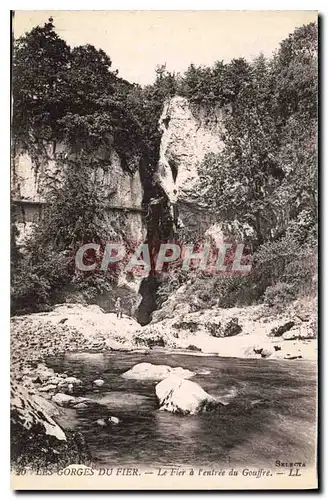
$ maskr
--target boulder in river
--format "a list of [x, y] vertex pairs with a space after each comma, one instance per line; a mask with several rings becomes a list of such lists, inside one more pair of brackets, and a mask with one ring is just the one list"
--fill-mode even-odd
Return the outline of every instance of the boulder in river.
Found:
[[115, 425], [119, 424], [120, 422], [119, 418], [118, 418], [114, 416], [110, 416], [108, 419], [108, 423], [109, 422]]
[[99, 419], [96, 421], [97, 425], [104, 427], [106, 426], [106, 423], [104, 419]]
[[48, 379], [47, 382], [48, 384], [52, 384], [57, 386], [58, 384], [62, 383], [64, 378], [63, 376], [55, 375], [55, 376]]
[[156, 385], [156, 395], [159, 401], [160, 406], [160, 410], [164, 410], [185, 415], [193, 415], [213, 409], [221, 403], [207, 393], [196, 383], [174, 375], [172, 375], [167, 378]]
[[199, 375], [203, 376], [206, 375], [210, 375], [211, 371], [207, 369], [201, 369], [197, 371], [196, 374]]
[[73, 377], [68, 377], [62, 380], [58, 385], [58, 389], [62, 392], [67, 392], [71, 394], [75, 392], [82, 386], [82, 382], [81, 380], [77, 378], [72, 376]]
[[283, 340], [297, 340], [299, 338], [299, 334], [297, 330], [295, 331], [287, 332], [282, 335]]
[[210, 332], [211, 336], [220, 338], [229, 337], [237, 335], [242, 332], [242, 327], [239, 325], [237, 317], [233, 317], [228, 320], [224, 322], [225, 321], [219, 320], [214, 321], [214, 319], [206, 324], [206, 329]]
[[73, 408], [76, 409], [84, 409], [88, 408], [88, 405], [86, 403], [82, 402], [77, 402], [79, 403], [74, 404]]
[[100, 379], [96, 379], [93, 383], [95, 386], [100, 387], [105, 384], [104, 380]]
[[172, 375], [178, 376], [182, 379], [190, 378], [195, 375], [193, 371], [179, 367], [173, 368], [169, 366], [165, 365], [154, 365], [150, 363], [139, 363], [132, 368], [126, 372], [122, 374], [122, 377], [127, 379], [148, 380], [146, 379], [157, 380], [162, 380]]
[[63, 393], [56, 393], [52, 398], [53, 401], [60, 406], [65, 407], [67, 407], [73, 404], [76, 400], [77, 399], [73, 397]]
[[278, 327], [272, 328], [270, 332], [270, 336], [276, 337], [280, 337], [281, 336], [290, 330], [295, 324], [295, 322], [293, 321], [288, 321]]
[[57, 387], [57, 385], [53, 384], [48, 384], [39, 388], [39, 392], [45, 392], [54, 391]]

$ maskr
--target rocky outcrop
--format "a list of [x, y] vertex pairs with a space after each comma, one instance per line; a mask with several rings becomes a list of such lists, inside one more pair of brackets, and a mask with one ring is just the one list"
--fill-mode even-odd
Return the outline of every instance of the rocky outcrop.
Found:
[[210, 322], [207, 324], [207, 328], [212, 336], [219, 338], [225, 337], [229, 337], [240, 334], [242, 331], [242, 327], [239, 325], [237, 317], [233, 317], [224, 323], [220, 321], [216, 322]]
[[[139, 329], [133, 338], [140, 345], [151, 345], [152, 339], [157, 342], [161, 341], [161, 345], [172, 350], [177, 348], [187, 350], [191, 345], [195, 354], [216, 354], [223, 357], [254, 358], [265, 358], [269, 357], [282, 359], [291, 349], [291, 340], [296, 341], [296, 347], [301, 350], [303, 358], [316, 359], [316, 329], [314, 321], [303, 322], [297, 316], [295, 312], [299, 307], [298, 301], [290, 305], [281, 313], [274, 312], [262, 305], [249, 306], [240, 308], [236, 307], [227, 309], [217, 307], [207, 308], [203, 305], [195, 308], [186, 285], [182, 285], [163, 306], [163, 308], [155, 313], [153, 321], [148, 325]], [[272, 330], [277, 331], [279, 327], [294, 321], [294, 327], [279, 338], [279, 349], [275, 348], [278, 338], [272, 336]], [[310, 298], [307, 307], [303, 304], [303, 311], [310, 310], [312, 318], [316, 313]]]
[[288, 321], [288, 322], [283, 324], [278, 327], [273, 328], [270, 333], [271, 336], [275, 337], [279, 337], [281, 336], [290, 330], [295, 324], [295, 322], [293, 321]]
[[23, 427], [26, 431], [35, 432], [54, 437], [60, 441], [67, 440], [64, 432], [56, 423], [48, 413], [42, 406], [42, 399], [36, 401], [30, 393], [25, 389], [13, 384], [11, 398], [11, 422], [14, 428]]
[[165, 365], [155, 365], [148, 363], [139, 363], [132, 368], [126, 372], [122, 374], [122, 377], [127, 379], [148, 380], [148, 379], [155, 380], [162, 380], [170, 376], [175, 376], [179, 377], [183, 379], [189, 378], [195, 375], [192, 371], [179, 367], [173, 368], [169, 366]]
[[[14, 381], [24, 388], [36, 390], [46, 398], [51, 398], [56, 392], [67, 394], [68, 398], [81, 394], [82, 383], [79, 379], [63, 374], [56, 373], [51, 369], [46, 367], [44, 363], [47, 357], [84, 351], [88, 353], [83, 355], [88, 363], [92, 363], [92, 356], [98, 356], [96, 363], [102, 363], [103, 352], [115, 349], [130, 349], [134, 348], [133, 335], [140, 326], [135, 320], [125, 318], [118, 320], [115, 314], [106, 314], [97, 306], [85, 306], [74, 304], [67, 304], [59, 307], [48, 313], [39, 313], [16, 317], [11, 319], [11, 372]], [[76, 403], [84, 402], [77, 398], [69, 400]], [[60, 322], [65, 318], [65, 323]]]
[[159, 127], [162, 132], [159, 166], [159, 176], [161, 184], [172, 202], [190, 202], [196, 199], [195, 187], [199, 178], [199, 168], [206, 153], [221, 151], [223, 146], [220, 136], [223, 131], [223, 109], [216, 107], [208, 108], [191, 104], [185, 97], [176, 96], [165, 103], [159, 123]]
[[156, 395], [159, 401], [160, 409], [174, 413], [186, 415], [194, 415], [201, 412], [212, 410], [220, 404], [216, 399], [204, 391], [198, 384], [175, 375], [172, 375], [156, 385]]
[[73, 462], [90, 462], [90, 455], [83, 437], [80, 433], [68, 430], [63, 430], [53, 417], [58, 412], [51, 402], [46, 400], [32, 392], [13, 383], [11, 389], [11, 466], [14, 471], [25, 469], [41, 471], [46, 468], [48, 472], [55, 471], [68, 465]]
[[99, 419], [96, 421], [97, 425], [101, 426], [102, 427], [106, 427], [112, 425], [117, 425], [121, 422], [120, 421], [117, 417], [113, 416], [111, 416], [105, 419]]
[[[121, 231], [125, 234], [127, 239], [138, 241], [145, 239], [146, 231], [142, 217], [143, 187], [141, 181], [139, 169], [129, 170], [123, 168], [120, 158], [114, 149], [108, 144], [108, 148], [104, 146], [93, 152], [93, 156], [104, 162], [104, 166], [100, 167], [94, 172], [89, 173], [101, 190], [106, 201], [108, 213], [108, 227], [115, 227], [115, 223], [119, 226]], [[21, 232], [20, 238], [28, 236], [31, 226], [38, 222], [50, 183], [55, 179], [60, 182], [61, 173], [56, 164], [57, 157], [73, 155], [64, 144], [45, 144], [43, 155], [33, 159], [28, 153], [18, 150], [13, 158], [12, 169], [12, 183], [11, 188], [12, 198], [16, 203], [18, 226]]]
[[206, 107], [192, 104], [184, 97], [176, 96], [166, 102], [159, 122], [159, 126], [162, 133], [158, 171], [159, 182], [172, 204], [178, 206], [180, 224], [189, 229], [200, 229], [204, 232], [212, 223], [213, 219], [207, 210], [203, 210], [203, 204], [198, 187], [199, 171], [202, 161], [207, 153], [215, 153], [221, 151], [223, 146], [221, 135], [224, 129], [223, 124], [224, 110], [218, 107]]
[[105, 381], [104, 383], [104, 380], [100, 379], [96, 379], [93, 383], [96, 387], [100, 387], [104, 385]]

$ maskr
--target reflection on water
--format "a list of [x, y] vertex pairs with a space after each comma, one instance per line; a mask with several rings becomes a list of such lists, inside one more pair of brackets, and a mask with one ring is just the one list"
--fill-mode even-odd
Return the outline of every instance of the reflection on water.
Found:
[[[49, 360], [48, 364], [56, 370], [83, 379], [84, 395], [100, 402], [103, 406], [76, 411], [77, 428], [83, 433], [89, 445], [96, 464], [106, 467], [124, 465], [178, 465], [222, 467], [232, 462], [235, 466], [272, 466], [277, 459], [295, 462], [303, 461], [310, 465], [314, 462], [315, 448], [316, 390], [316, 363], [303, 361], [243, 360], [214, 357], [187, 356], [180, 354], [150, 353], [146, 356], [141, 354], [113, 353], [92, 355], [85, 353]], [[124, 380], [120, 375], [137, 363], [144, 362], [179, 366], [198, 372], [194, 379], [204, 390], [229, 404], [212, 413], [183, 417], [158, 410], [153, 381]], [[98, 419], [110, 415], [118, 416], [122, 421], [119, 425], [103, 428], [95, 424]], [[102, 387], [95, 389], [92, 385], [93, 380], [100, 377], [106, 382]]]

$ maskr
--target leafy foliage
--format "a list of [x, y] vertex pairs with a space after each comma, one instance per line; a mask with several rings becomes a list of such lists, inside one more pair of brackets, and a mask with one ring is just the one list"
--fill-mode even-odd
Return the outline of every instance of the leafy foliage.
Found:
[[[188, 289], [187, 295], [194, 296], [201, 288], [209, 301], [227, 307], [263, 301], [271, 305], [281, 305], [301, 295], [314, 292], [313, 277], [316, 273], [317, 207], [317, 75], [317, 26], [313, 23], [297, 29], [283, 42], [271, 61], [260, 55], [251, 64], [243, 59], [234, 60], [227, 64], [218, 62], [211, 68], [196, 67], [192, 64], [178, 83], [178, 92], [198, 104], [224, 107], [224, 131], [221, 138], [225, 146], [220, 154], [209, 154], [205, 157], [200, 173], [200, 192], [204, 193], [203, 201], [216, 216], [227, 236], [238, 236], [253, 244], [253, 270], [249, 276], [224, 276], [207, 280], [198, 277]], [[157, 291], [160, 297], [165, 295], [165, 291], [179, 288], [179, 281], [176, 277]], [[200, 279], [197, 287], [192, 286]]]
[[105, 52], [88, 44], [71, 49], [55, 32], [53, 23], [50, 19], [43, 27], [36, 27], [22, 37], [15, 41], [13, 57], [13, 139], [20, 149], [25, 149], [36, 157], [43, 153], [44, 141], [65, 141], [71, 146], [76, 146], [76, 139], [89, 147], [97, 147], [106, 135], [111, 135], [118, 152], [122, 154], [126, 166], [129, 153], [140, 158], [142, 153], [142, 136], [136, 121], [127, 108], [127, 95], [132, 85], [117, 77], [117, 71], [111, 71], [111, 60]]
[[283, 42], [272, 61], [267, 61], [261, 56], [248, 67], [236, 98], [232, 103], [225, 125], [225, 147], [221, 154], [208, 156], [205, 160], [201, 183], [218, 215], [219, 220], [223, 220], [230, 229], [232, 223], [246, 230], [249, 226], [252, 230], [255, 255], [253, 272], [248, 281], [249, 289], [256, 287], [258, 300], [265, 291], [265, 300], [271, 303], [275, 297], [279, 303], [290, 300], [306, 290], [311, 284], [311, 277], [315, 272], [317, 199], [317, 26], [313, 24], [298, 29]]

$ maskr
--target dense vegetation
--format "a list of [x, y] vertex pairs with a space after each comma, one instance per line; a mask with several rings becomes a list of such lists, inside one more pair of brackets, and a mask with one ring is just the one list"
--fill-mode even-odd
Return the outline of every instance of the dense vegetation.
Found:
[[[261, 55], [251, 63], [242, 58], [226, 63], [219, 61], [211, 67], [196, 67], [193, 63], [182, 76], [167, 72], [165, 65], [157, 66], [155, 82], [143, 88], [119, 78], [108, 55], [90, 45], [71, 48], [58, 36], [51, 19], [42, 27], [37, 27], [15, 42], [13, 57], [13, 146], [29, 152], [36, 162], [46, 153], [44, 143], [66, 142], [76, 154], [69, 161], [59, 156], [57, 164], [64, 181], [61, 187], [54, 185], [49, 194], [49, 205], [25, 255], [21, 255], [13, 241], [12, 250], [12, 311], [23, 311], [46, 307], [58, 299], [61, 290], [70, 285], [93, 291], [92, 298], [114, 286], [112, 280], [100, 275], [77, 276], [71, 261], [71, 251], [75, 246], [88, 241], [101, 241], [103, 236], [103, 200], [99, 191], [94, 188], [90, 174], [102, 161], [94, 152], [100, 147], [114, 147], [121, 159], [123, 167], [132, 172], [143, 162], [151, 174], [156, 167], [159, 153], [160, 135], [157, 125], [165, 99], [176, 94], [187, 97], [192, 103], [208, 106], [224, 106], [226, 110], [224, 142], [226, 147], [221, 154], [207, 156], [202, 167], [201, 188], [227, 232], [235, 231], [243, 235], [245, 227], [251, 228], [254, 259], [253, 273], [248, 277], [212, 278], [195, 277], [191, 292], [200, 295], [202, 300], [218, 300], [222, 307], [259, 301], [275, 304], [291, 300], [312, 286], [315, 271], [317, 203], [317, 26], [312, 24], [299, 28], [284, 41], [272, 59], [267, 60]], [[158, 304], [188, 278], [177, 272], [160, 287]]]
[[[317, 71], [317, 26], [313, 23], [298, 29], [280, 44], [280, 48], [271, 60], [267, 60], [261, 55], [250, 63], [243, 59], [236, 60], [227, 65], [218, 62], [211, 68], [197, 68], [191, 66], [182, 80], [180, 91], [193, 102], [207, 104], [213, 103], [226, 107], [224, 141], [225, 147], [221, 154], [209, 154], [204, 160], [201, 170], [200, 190], [204, 195], [204, 201], [217, 215], [217, 219], [227, 234], [251, 242], [253, 258], [253, 270], [249, 276], [239, 276], [207, 278], [198, 275], [190, 288], [190, 296], [198, 297], [201, 303], [218, 303], [222, 306], [244, 305], [264, 300], [268, 305], [281, 306], [301, 295], [315, 293], [316, 284], [317, 220], [317, 97], [318, 90]], [[164, 284], [160, 292], [159, 300], [163, 300], [179, 285], [191, 277], [176, 273], [168, 284]]]

